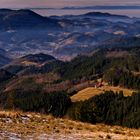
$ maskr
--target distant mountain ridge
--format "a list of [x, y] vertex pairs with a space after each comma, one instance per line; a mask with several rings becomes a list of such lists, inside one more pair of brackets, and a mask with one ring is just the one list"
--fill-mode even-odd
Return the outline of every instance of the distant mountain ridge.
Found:
[[64, 9], [72, 9], [70, 10], [75, 9], [82, 9], [80, 10], [84, 9], [88, 9], [99, 10], [104, 9], [108, 10], [119, 9], [120, 10], [121, 9], [125, 10], [123, 9], [139, 9], [140, 7], [140, 5], [110, 5], [108, 6], [104, 5], [106, 6], [100, 5], [102, 6], [80, 6], [66, 7], [61, 8]]
[[5, 50], [9, 57], [15, 59], [30, 54], [37, 54], [42, 53], [46, 54], [51, 55], [61, 60], [65, 61], [70, 60], [80, 54], [86, 52], [96, 49], [97, 46], [101, 47], [100, 46], [119, 38], [126, 38], [139, 37], [140, 33], [140, 19], [136, 18], [132, 18], [125, 16], [110, 14], [111, 13], [91, 12], [80, 15], [72, 15], [58, 16], [44, 17], [30, 10], [26, 9], [16, 10], [4, 9], [0, 9], [0, 49]]
[[132, 48], [133, 47], [140, 47], [140, 38], [138, 37], [132, 37], [124, 38], [126, 37], [123, 38], [111, 39], [104, 42], [99, 46], [102, 47], [109, 48], [114, 47], [112, 48], [117, 47], [115, 48], [120, 47], [126, 48], [125, 47], [127, 48], [130, 47]]
[[47, 63], [48, 63], [48, 64], [53, 62], [58, 61], [57, 59], [50, 55], [45, 54], [41, 53], [37, 53], [39, 54], [31, 54], [23, 56], [24, 57], [17, 58], [12, 61], [10, 62], [12, 63], [7, 64], [6, 67], [8, 66], [9, 68], [9, 65], [18, 65], [27, 66], [25, 65], [29, 66], [36, 65], [34, 66], [43, 65]]
[[31, 54], [18, 58], [14, 60], [10, 63], [2, 67], [5, 70], [10, 72], [11, 73], [21, 75], [41, 73], [50, 72], [63, 64], [64, 63], [58, 60], [52, 56], [46, 54], [40, 53], [38, 54]]
[[16, 10], [4, 9], [0, 9], [0, 29], [3, 30], [9, 30], [24, 29], [45, 28], [49, 29], [50, 28], [60, 28], [60, 27], [56, 20], [54, 19], [43, 17], [30, 10], [26, 9]]
[[100, 17], [113, 17], [126, 18], [130, 18], [127, 16], [121, 15], [117, 15], [108, 13], [94, 12], [90, 12], [83, 15], [88, 16], [93, 16], [97, 17], [95, 16]]
[[52, 56], [41, 53], [37, 54], [32, 54], [22, 57], [21, 60], [23, 60], [24, 62], [24, 60], [32, 62], [41, 63], [42, 63], [46, 61], [50, 61], [57, 60]]

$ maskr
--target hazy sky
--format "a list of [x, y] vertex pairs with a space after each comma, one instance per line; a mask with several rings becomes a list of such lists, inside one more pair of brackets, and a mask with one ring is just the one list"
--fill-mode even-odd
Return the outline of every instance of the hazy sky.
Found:
[[140, 0], [0, 0], [0, 8], [18, 8], [35, 7], [56, 7], [73, 6], [83, 6], [100, 5], [140, 5]]

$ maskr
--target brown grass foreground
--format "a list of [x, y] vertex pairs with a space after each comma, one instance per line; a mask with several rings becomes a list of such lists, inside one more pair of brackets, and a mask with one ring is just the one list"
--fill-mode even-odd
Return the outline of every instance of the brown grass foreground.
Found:
[[28, 113], [18, 112], [0, 111], [0, 139], [38, 139], [49, 140], [47, 139], [56, 140], [97, 140], [103, 139], [126, 140], [135, 140], [140, 139], [140, 130], [125, 128], [117, 126], [110, 126], [101, 124], [93, 125], [86, 123], [77, 122], [65, 119], [57, 118], [53, 118], [55, 117], [40, 114], [36, 113]]

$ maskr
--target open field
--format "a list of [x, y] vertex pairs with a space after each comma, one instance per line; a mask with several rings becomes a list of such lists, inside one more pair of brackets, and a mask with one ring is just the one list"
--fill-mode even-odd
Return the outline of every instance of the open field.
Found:
[[103, 93], [105, 91], [109, 91], [111, 90], [115, 92], [123, 91], [125, 96], [129, 96], [134, 92], [136, 91], [134, 90], [128, 89], [119, 87], [107, 86], [103, 86], [99, 88], [89, 87], [84, 89], [80, 91], [76, 94], [71, 97], [71, 98], [73, 102], [86, 100], [96, 95]]
[[65, 119], [55, 118], [51, 116], [48, 116], [35, 113], [10, 112], [0, 111], [0, 139], [19, 139], [17, 140], [24, 139], [31, 139], [52, 140], [86, 140], [94, 140], [92, 139], [99, 140], [105, 139], [124, 140], [136, 140], [140, 139], [140, 130], [125, 128], [117, 126], [110, 126], [102, 124], [93, 125], [86, 123], [77, 122]]

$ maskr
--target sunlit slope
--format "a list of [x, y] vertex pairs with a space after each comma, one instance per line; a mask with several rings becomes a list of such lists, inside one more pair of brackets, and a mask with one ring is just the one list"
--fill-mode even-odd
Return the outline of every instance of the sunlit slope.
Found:
[[103, 86], [99, 88], [91, 87], [89, 87], [80, 91], [76, 94], [71, 97], [72, 101], [74, 102], [79, 101], [83, 101], [88, 99], [96, 95], [103, 93], [105, 91], [109, 91], [111, 90], [115, 92], [123, 91], [123, 92], [125, 96], [129, 96], [134, 92], [136, 91], [134, 90], [133, 90], [125, 88], [118, 87], [108, 86]]

